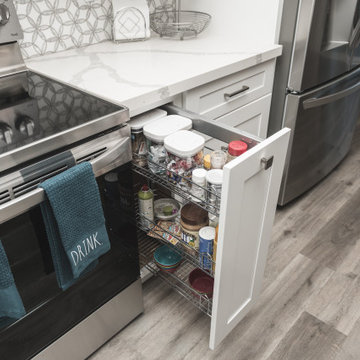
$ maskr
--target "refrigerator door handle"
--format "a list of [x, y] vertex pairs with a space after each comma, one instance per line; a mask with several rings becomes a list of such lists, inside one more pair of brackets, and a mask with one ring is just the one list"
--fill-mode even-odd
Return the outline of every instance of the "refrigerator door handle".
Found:
[[305, 110], [325, 105], [335, 101], [343, 98], [356, 92], [360, 90], [360, 81], [352, 86], [346, 89], [340, 91], [333, 94], [318, 98], [316, 97], [308, 99], [303, 102], [303, 107]]

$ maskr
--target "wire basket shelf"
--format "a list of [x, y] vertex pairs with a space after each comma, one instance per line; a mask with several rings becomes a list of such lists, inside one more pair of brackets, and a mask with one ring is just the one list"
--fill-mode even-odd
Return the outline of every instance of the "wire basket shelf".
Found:
[[188, 278], [191, 271], [195, 269], [193, 265], [184, 260], [174, 273], [167, 273], [160, 270], [153, 261], [153, 256], [154, 252], [161, 244], [155, 240], [147, 236], [143, 233], [139, 238], [139, 249], [141, 266], [144, 266], [155, 275], [161, 278], [166, 283], [184, 297], [192, 303], [199, 309], [206, 314], [211, 317], [212, 309], [212, 299], [205, 295], [198, 292], [190, 286]]
[[153, 31], [160, 35], [160, 37], [177, 38], [181, 40], [195, 37], [207, 28], [211, 19], [210, 15], [206, 13], [194, 11], [188, 11], [180, 10], [178, 11], [164, 11], [156, 12], [150, 15], [150, 26]]

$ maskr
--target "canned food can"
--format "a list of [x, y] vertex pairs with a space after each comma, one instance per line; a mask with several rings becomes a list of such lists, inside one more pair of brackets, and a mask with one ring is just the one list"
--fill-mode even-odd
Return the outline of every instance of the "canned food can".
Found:
[[199, 259], [201, 266], [203, 269], [211, 271], [212, 269], [212, 262], [213, 248], [215, 236], [215, 228], [210, 226], [206, 226], [206, 227], [201, 228], [199, 232]]

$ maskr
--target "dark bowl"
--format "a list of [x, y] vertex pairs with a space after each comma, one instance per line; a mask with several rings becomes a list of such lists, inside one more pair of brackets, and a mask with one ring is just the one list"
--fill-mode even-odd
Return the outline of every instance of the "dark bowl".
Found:
[[208, 298], [212, 298], [213, 292], [214, 279], [208, 274], [202, 270], [198, 268], [195, 268], [189, 275], [189, 282], [192, 288], [202, 295], [206, 295]]

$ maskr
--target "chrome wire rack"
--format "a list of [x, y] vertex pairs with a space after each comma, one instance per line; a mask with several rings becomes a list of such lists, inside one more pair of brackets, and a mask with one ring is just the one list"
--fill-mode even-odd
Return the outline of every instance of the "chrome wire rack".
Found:
[[[176, 243], [176, 244], [171, 243], [163, 237], [157, 236], [156, 238], [152, 236], [148, 235], [147, 236], [165, 245], [169, 246], [195, 267], [199, 268], [207, 272], [210, 276], [214, 277], [215, 262], [214, 262], [212, 254], [205, 253], [201, 253], [197, 250], [190, 246], [186, 243], [177, 235], [171, 232], [167, 229], [161, 226], [156, 222], [146, 218], [141, 214], [139, 212], [137, 207], [136, 216], [136, 221], [137, 227], [145, 233], [150, 234], [151, 230], [144, 227], [141, 220], [144, 219], [152, 226], [157, 226], [163, 233], [173, 237]], [[210, 264], [209, 269], [203, 266], [204, 262]]]
[[153, 260], [154, 251], [162, 244], [149, 237], [143, 232], [139, 231], [139, 243], [140, 265], [144, 266], [156, 276], [160, 277], [161, 279], [185, 298], [192, 303], [199, 309], [206, 314], [211, 317], [212, 309], [212, 299], [205, 295], [198, 292], [191, 287], [188, 280], [190, 272], [197, 268], [186, 260], [184, 260], [174, 273], [168, 273], [161, 270], [157, 267]]
[[[162, 171], [157, 174], [153, 173], [148, 167], [149, 166], [142, 167], [135, 163], [132, 163], [133, 169], [134, 172], [160, 185], [171, 192], [179, 196], [188, 202], [192, 202], [205, 210], [218, 217], [220, 213], [220, 206], [216, 203], [220, 204], [220, 196], [217, 194], [207, 189], [192, 182], [190, 179], [181, 177], [180, 175], [176, 175], [182, 180], [179, 182], [188, 184], [188, 186], [180, 185], [179, 183], [175, 183], [168, 180], [167, 172], [171, 171], [158, 164], [153, 163], [154, 166], [162, 170]], [[218, 200], [214, 204], [210, 204], [194, 195], [190, 193], [189, 188], [196, 187], [205, 192], [205, 198], [208, 198], [210, 196]]]

